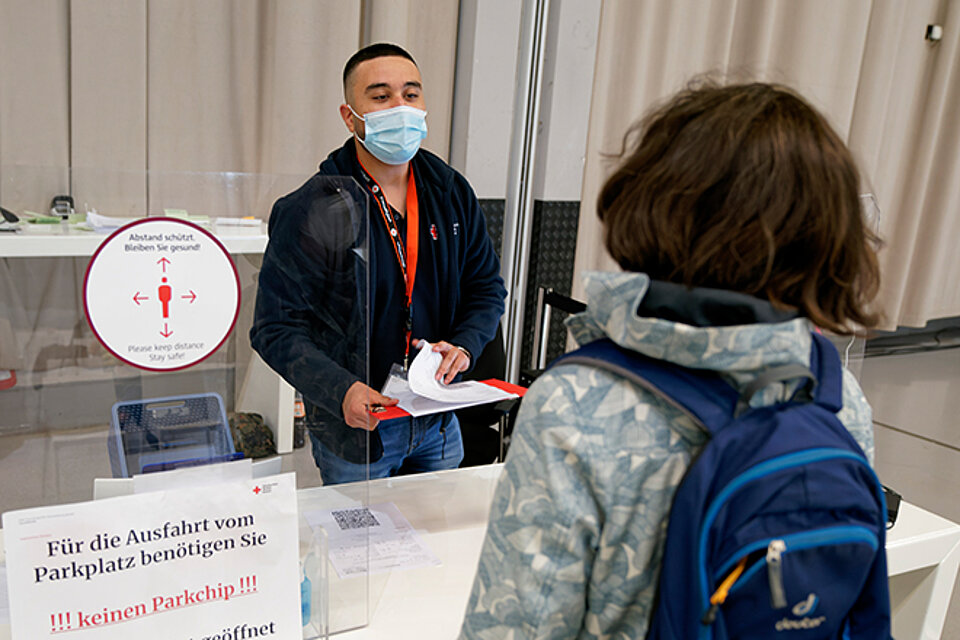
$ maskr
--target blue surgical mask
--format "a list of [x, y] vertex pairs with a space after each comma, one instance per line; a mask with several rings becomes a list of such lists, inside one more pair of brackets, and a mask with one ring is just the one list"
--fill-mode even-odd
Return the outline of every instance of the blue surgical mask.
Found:
[[397, 165], [410, 161], [420, 148], [420, 142], [428, 135], [425, 119], [427, 112], [410, 106], [400, 106], [388, 109], [368, 112], [364, 116], [360, 116], [348, 105], [351, 111], [356, 117], [364, 122], [365, 138], [359, 141], [373, 156], [386, 164]]

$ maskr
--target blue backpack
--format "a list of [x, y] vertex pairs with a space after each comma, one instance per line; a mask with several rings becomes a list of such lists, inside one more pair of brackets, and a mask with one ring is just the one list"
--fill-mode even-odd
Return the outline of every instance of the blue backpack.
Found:
[[[763, 373], [742, 395], [715, 373], [689, 369], [645, 357], [602, 338], [560, 358], [557, 362], [586, 364], [615, 372], [642, 386], [687, 414], [706, 430], [710, 438], [688, 469], [673, 499], [657, 594], [647, 638], [661, 640], [722, 640], [742, 638], [889, 640], [890, 616], [885, 547], [886, 509], [882, 487], [857, 443], [835, 416], [842, 405], [842, 372], [837, 352], [827, 338], [814, 334], [810, 369], [797, 365], [772, 368]], [[760, 408], [748, 407], [753, 394], [772, 383], [801, 378], [808, 380], [791, 401]]]

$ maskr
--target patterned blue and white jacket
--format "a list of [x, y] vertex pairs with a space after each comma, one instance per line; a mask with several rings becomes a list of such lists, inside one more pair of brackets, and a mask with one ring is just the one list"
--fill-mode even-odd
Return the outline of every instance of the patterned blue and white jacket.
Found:
[[[550, 368], [530, 388], [521, 406], [509, 452], [492, 504], [488, 529], [460, 637], [490, 640], [531, 638], [636, 639], [645, 635], [655, 593], [671, 501], [686, 468], [703, 443], [703, 433], [681, 412], [638, 386], [605, 370], [572, 364]], [[783, 319], [765, 302], [735, 293], [731, 318], [750, 318], [745, 322], [723, 326], [699, 326], [675, 321], [679, 317], [709, 318], [721, 304], [690, 291], [673, 289], [660, 300], [676, 299], [678, 304], [653, 305], [659, 317], [641, 317], [637, 312], [651, 309], [647, 295], [651, 284], [647, 275], [635, 273], [592, 273], [586, 279], [588, 311], [568, 319], [568, 328], [579, 345], [603, 337], [646, 355], [690, 367], [720, 371], [736, 386], [743, 388], [765, 367], [796, 363], [809, 366], [812, 325], [804, 318]], [[872, 413], [854, 376], [845, 370], [843, 408], [838, 416], [873, 462]], [[753, 404], [770, 404], [791, 390], [777, 384], [754, 397]]]

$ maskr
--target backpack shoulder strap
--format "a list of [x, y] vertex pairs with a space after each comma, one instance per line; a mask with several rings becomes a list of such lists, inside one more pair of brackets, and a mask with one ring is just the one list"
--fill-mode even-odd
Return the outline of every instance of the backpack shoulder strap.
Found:
[[613, 372], [633, 382], [659, 397], [685, 414], [709, 433], [714, 433], [730, 422], [739, 398], [736, 390], [712, 372], [698, 371], [647, 357], [618, 345], [606, 337], [587, 344], [556, 359], [549, 367], [564, 364], [578, 364], [591, 366]]
[[692, 369], [647, 357], [618, 345], [608, 338], [599, 339], [558, 358], [550, 366], [561, 364], [583, 364], [611, 371], [626, 378], [653, 393], [685, 414], [710, 433], [716, 433], [749, 407], [749, 402], [753, 395], [765, 387], [776, 382], [802, 378], [808, 378], [813, 400], [833, 412], [837, 412], [842, 405], [842, 371], [836, 350], [828, 339], [818, 334], [812, 334], [811, 365], [809, 369], [801, 365], [787, 365], [771, 368], [760, 374], [741, 394], [715, 372]]
[[831, 342], [825, 337], [818, 333], [812, 333], [811, 361], [810, 368], [817, 382], [813, 395], [813, 400], [836, 414], [842, 407], [842, 368], [838, 352]]

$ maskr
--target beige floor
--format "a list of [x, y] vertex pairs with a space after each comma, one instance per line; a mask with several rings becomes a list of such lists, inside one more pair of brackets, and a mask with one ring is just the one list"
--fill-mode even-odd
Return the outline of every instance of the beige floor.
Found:
[[[852, 368], [860, 371], [861, 383], [874, 408], [877, 448], [876, 466], [882, 481], [897, 490], [908, 501], [960, 523], [960, 428], [960, 349], [915, 354], [866, 359]], [[28, 435], [11, 435], [0, 438], [0, 512], [23, 507], [87, 500], [91, 498], [93, 478], [111, 476], [106, 449], [107, 427]], [[309, 445], [283, 457], [283, 469], [297, 471], [298, 485], [302, 487], [320, 485], [319, 475], [310, 456]], [[960, 640], [960, 590], [955, 590], [950, 612], [942, 640]]]

